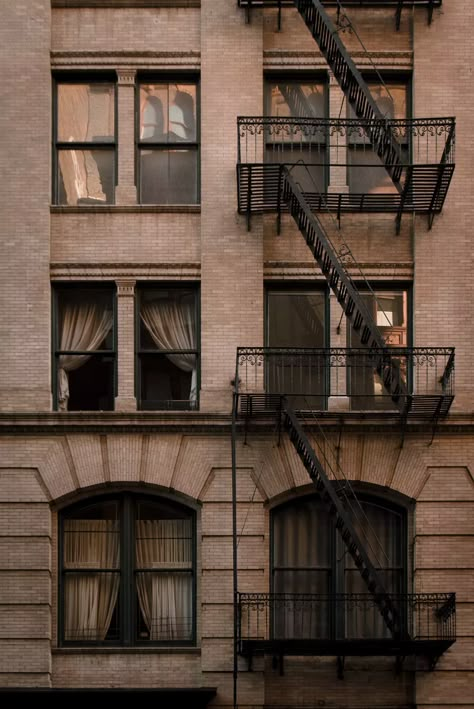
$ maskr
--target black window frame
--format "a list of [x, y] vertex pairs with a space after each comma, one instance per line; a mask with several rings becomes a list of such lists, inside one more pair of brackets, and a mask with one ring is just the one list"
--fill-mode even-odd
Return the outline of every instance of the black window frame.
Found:
[[[197, 511], [185, 503], [170, 496], [131, 491], [118, 491], [113, 494], [101, 494], [87, 498], [59, 510], [58, 569], [58, 609], [57, 618], [59, 647], [93, 648], [102, 647], [130, 648], [137, 647], [145, 648], [174, 647], [195, 647], [197, 635], [196, 613], [197, 609], [197, 595], [196, 591], [197, 577]], [[191, 608], [192, 612], [191, 635], [190, 640], [139, 640], [138, 635], [138, 594], [135, 583], [136, 575], [139, 571], [136, 564], [134, 552], [135, 544], [134, 521], [138, 519], [137, 510], [140, 503], [150, 504], [162, 503], [178, 512], [182, 511], [191, 522], [192, 539], [191, 543], [192, 561], [190, 572], [192, 576], [192, 599]], [[64, 630], [65, 598], [65, 576], [75, 572], [64, 568], [64, 522], [83, 509], [102, 503], [117, 503], [118, 511], [120, 547], [118, 612], [120, 638], [116, 638], [92, 641], [82, 640], [66, 640]], [[167, 573], [167, 569], [160, 569], [162, 573]]]
[[[265, 284], [264, 299], [264, 339], [265, 347], [279, 349], [279, 345], [271, 344], [269, 335], [270, 319], [270, 298], [272, 294], [293, 295], [302, 295], [319, 294], [324, 298], [323, 311], [324, 322], [322, 327], [323, 333], [323, 345], [314, 345], [314, 349], [322, 349], [329, 352], [330, 342], [330, 290], [328, 284], [322, 281], [316, 284], [304, 282], [274, 282]], [[290, 401], [295, 408], [300, 409], [302, 403], [304, 408], [308, 408], [308, 403], [312, 403], [312, 408], [317, 408], [323, 410], [327, 409], [330, 392], [330, 369], [325, 358], [323, 365], [324, 369], [322, 386], [324, 391], [320, 394], [314, 396], [306, 402], [301, 401], [301, 397], [296, 396], [292, 397], [290, 392], [287, 392]], [[271, 392], [270, 374], [272, 361], [271, 355], [267, 363], [267, 370], [265, 374], [265, 384], [267, 391]], [[308, 354], [307, 361], [311, 363], [307, 367], [314, 372], [318, 366]], [[301, 363], [305, 369], [305, 359]], [[284, 367], [284, 358], [280, 361]], [[301, 345], [293, 345], [297, 348]], [[289, 369], [294, 366], [290, 364]], [[277, 362], [276, 367], [280, 367]]]
[[[185, 72], [173, 73], [169, 72], [156, 74], [142, 73], [137, 75], [135, 87], [135, 169], [138, 205], [154, 205], [166, 208], [191, 206], [198, 207], [201, 201], [201, 117], [200, 76], [197, 72]], [[194, 86], [196, 94], [196, 104], [195, 108], [196, 120], [196, 135], [194, 141], [183, 140], [174, 142], [146, 140], [140, 138], [141, 119], [140, 96], [141, 86], [148, 84], [178, 84]], [[167, 152], [172, 151], [183, 151], [188, 150], [196, 153], [196, 200], [192, 202], [153, 202], [143, 201], [142, 192], [142, 179], [141, 152], [146, 150]]]
[[[196, 282], [149, 282], [137, 284], [136, 288], [135, 311], [135, 374], [136, 396], [138, 410], [158, 411], [198, 411], [200, 402], [201, 368], [201, 347], [200, 342], [201, 338], [200, 307], [200, 284]], [[141, 338], [141, 312], [142, 293], [154, 291], [177, 291], [190, 292], [194, 294], [196, 348], [189, 350], [161, 350], [157, 348], [142, 347]], [[172, 405], [178, 401], [188, 401], [175, 399], [165, 400], [155, 400], [162, 402], [163, 406], [156, 407], [151, 404], [147, 405], [141, 396], [142, 386], [142, 370], [141, 361], [143, 357], [165, 357], [171, 354], [188, 354], [196, 357], [196, 397], [195, 406], [191, 405], [191, 399], [188, 404]]]
[[[53, 124], [52, 128], [53, 138], [52, 177], [52, 202], [54, 206], [69, 207], [111, 206], [115, 204], [115, 194], [118, 178], [118, 103], [117, 76], [115, 72], [89, 72], [53, 72], [52, 76], [53, 114]], [[59, 116], [58, 87], [63, 84], [70, 85], [89, 85], [112, 84], [114, 93], [114, 134], [112, 140], [100, 141], [64, 141], [58, 139]], [[59, 155], [61, 151], [71, 151], [76, 150], [91, 151], [91, 149], [113, 153], [112, 182], [112, 199], [109, 201], [89, 203], [84, 202], [80, 204], [73, 205], [60, 201], [60, 174]]]
[[[117, 316], [117, 291], [115, 282], [67, 282], [57, 281], [52, 284], [52, 311], [53, 315], [52, 330], [52, 384], [53, 410], [58, 412], [58, 382], [59, 356], [71, 354], [90, 354], [94, 356], [107, 356], [113, 358], [112, 373], [112, 390], [110, 394], [112, 405], [110, 409], [102, 409], [102, 411], [113, 411], [117, 394], [118, 380], [118, 367], [117, 344], [118, 339]], [[67, 291], [71, 292], [88, 291], [107, 291], [111, 294], [112, 316], [112, 348], [106, 349], [85, 351], [79, 350], [61, 350], [59, 346], [60, 328], [59, 328], [60, 294]], [[68, 409], [68, 413], [76, 413], [87, 409]]]
[[[384, 510], [393, 515], [398, 515], [400, 522], [400, 536], [396, 545], [400, 561], [399, 567], [382, 567], [382, 571], [398, 571], [400, 575], [400, 587], [396, 593], [400, 595], [407, 595], [411, 580], [409, 542], [412, 510], [408, 504], [401, 500], [397, 494], [390, 493], [386, 494], [368, 490], [369, 486], [362, 483], [361, 490], [356, 490], [357, 498], [360, 503], [365, 503]], [[347, 550], [334, 523], [330, 527], [330, 533], [328, 543], [329, 562], [327, 567], [328, 579], [328, 594], [330, 598], [342, 594], [346, 594], [345, 572], [348, 568], [357, 571], [356, 565], [348, 567], [343, 563]], [[270, 514], [270, 593], [275, 594], [275, 572], [279, 570], [275, 565], [275, 518], [279, 511], [309, 501], [315, 501], [327, 513], [327, 505], [321, 492], [292, 498], [272, 508]], [[330, 634], [337, 632], [340, 638], [346, 637], [346, 622], [343, 609], [337, 610], [337, 605], [332, 603], [332, 609], [329, 614], [328, 625]], [[274, 628], [275, 617], [270, 624]], [[344, 551], [340, 557], [341, 547]], [[295, 590], [287, 593], [297, 593]], [[365, 593], [370, 594], [368, 588]], [[292, 567], [293, 571], [298, 567]]]

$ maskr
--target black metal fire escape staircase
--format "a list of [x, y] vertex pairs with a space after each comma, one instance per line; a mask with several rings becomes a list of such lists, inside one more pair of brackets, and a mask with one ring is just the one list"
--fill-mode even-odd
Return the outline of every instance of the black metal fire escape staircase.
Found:
[[403, 163], [401, 147], [394, 137], [385, 117], [379, 109], [365, 81], [354, 63], [340, 38], [336, 28], [321, 4], [320, 0], [293, 0], [298, 10], [318, 45], [349, 103], [352, 107], [357, 117], [367, 122], [365, 129], [375, 151], [383, 163], [388, 173], [399, 192], [403, 193], [403, 187], [400, 183], [403, 171]]
[[389, 352], [379, 328], [374, 321], [352, 279], [337, 255], [321, 223], [308, 204], [303, 193], [293, 178], [288, 168], [282, 165], [282, 201], [288, 204], [289, 211], [297, 225], [313, 255], [351, 325], [352, 329], [358, 334], [362, 345], [366, 345], [374, 354], [374, 369], [380, 377], [386, 390], [402, 412], [407, 405], [408, 388], [396, 360], [388, 356]]

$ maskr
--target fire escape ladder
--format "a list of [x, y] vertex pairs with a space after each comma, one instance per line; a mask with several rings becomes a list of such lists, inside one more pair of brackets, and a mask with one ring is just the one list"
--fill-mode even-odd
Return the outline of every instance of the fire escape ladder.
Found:
[[385, 116], [380, 111], [365, 81], [350, 56], [339, 36], [337, 30], [321, 4], [320, 0], [294, 0], [296, 6], [318, 45], [348, 101], [358, 118], [363, 119], [367, 122], [365, 129], [375, 151], [382, 161], [388, 173], [399, 192], [403, 191], [400, 182], [403, 170], [403, 161], [401, 148], [394, 136]]
[[402, 630], [400, 616], [384, 586], [380, 577], [368, 555], [364, 544], [354, 527], [343, 501], [345, 496], [343, 484], [341, 489], [343, 494], [333, 485], [302, 428], [296, 415], [285, 400], [283, 407], [283, 417], [284, 425], [289, 434], [290, 439], [303, 463], [335, 522], [336, 527], [345, 545], [365, 583], [389, 630], [395, 638], [399, 638]]
[[396, 359], [391, 357], [381, 332], [368, 310], [352, 279], [339, 259], [320, 221], [311, 211], [304, 195], [286, 167], [282, 166], [282, 200], [288, 204], [289, 211], [338, 300], [353, 329], [359, 335], [362, 345], [367, 345], [374, 354], [374, 369], [380, 377], [384, 387], [398, 407], [403, 410], [407, 393], [407, 387], [405, 378]]

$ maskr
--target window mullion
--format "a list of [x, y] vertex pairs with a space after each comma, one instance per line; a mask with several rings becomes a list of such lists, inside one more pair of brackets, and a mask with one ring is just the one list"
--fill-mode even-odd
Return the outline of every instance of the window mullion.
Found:
[[121, 602], [120, 610], [121, 624], [121, 641], [123, 645], [131, 646], [134, 642], [134, 634], [136, 610], [134, 600], [134, 586], [135, 582], [134, 563], [135, 559], [134, 548], [134, 542], [135, 538], [134, 529], [134, 507], [132, 501], [128, 496], [123, 499], [121, 523]]

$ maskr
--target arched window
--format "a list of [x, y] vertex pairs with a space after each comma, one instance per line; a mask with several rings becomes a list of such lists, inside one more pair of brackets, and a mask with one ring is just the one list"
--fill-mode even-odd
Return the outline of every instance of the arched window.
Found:
[[143, 644], [191, 644], [194, 640], [195, 515], [193, 511], [167, 499], [123, 493], [117, 495], [92, 499], [64, 510], [60, 519], [60, 559], [61, 639], [64, 644], [138, 645]]
[[[317, 495], [298, 499], [275, 509], [272, 515], [272, 592], [274, 596], [274, 637], [289, 638], [382, 638], [391, 636], [361, 576], [346, 548], [323, 501]], [[391, 594], [404, 593], [406, 586], [406, 515], [405, 510], [371, 498], [361, 498], [361, 508], [352, 521], [382, 579], [385, 589]]]

